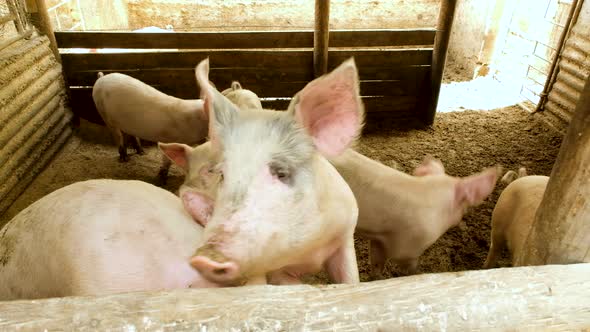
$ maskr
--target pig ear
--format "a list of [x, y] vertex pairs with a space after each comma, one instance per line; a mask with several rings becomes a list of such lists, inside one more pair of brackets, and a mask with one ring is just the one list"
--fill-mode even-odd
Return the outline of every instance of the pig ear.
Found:
[[238, 90], [242, 89], [242, 88], [241, 84], [237, 81], [233, 81], [231, 84], [231, 89], [234, 90]]
[[197, 223], [204, 227], [205, 227], [209, 220], [213, 212], [214, 202], [211, 198], [204, 194], [188, 191], [183, 194], [181, 198], [185, 209]]
[[353, 57], [328, 74], [316, 79], [309, 83], [295, 95], [288, 109], [299, 123], [304, 127], [312, 138], [317, 149], [326, 157], [333, 157], [339, 155], [354, 142], [362, 130], [364, 118], [364, 108], [359, 93], [359, 83], [357, 70]]
[[444, 167], [441, 161], [435, 158], [431, 155], [426, 155], [420, 165], [416, 167], [413, 173], [414, 176], [440, 175], [444, 175], [445, 171]]
[[209, 119], [209, 125], [208, 132], [210, 140], [214, 149], [219, 148], [220, 144], [220, 131], [226, 126], [230, 125], [234, 116], [237, 111], [236, 107], [213, 86], [211, 84], [208, 78], [209, 68], [209, 59], [207, 58], [200, 62], [195, 69], [195, 74], [200, 90], [200, 96], [204, 103], [204, 109]]
[[480, 173], [459, 180], [455, 188], [455, 201], [461, 206], [474, 206], [481, 203], [491, 194], [495, 187], [498, 176], [502, 170], [498, 167], [489, 168]]
[[184, 144], [176, 143], [163, 143], [159, 142], [158, 147], [169, 159], [182, 168], [186, 171], [188, 170], [189, 158], [190, 154], [193, 149], [189, 146]]

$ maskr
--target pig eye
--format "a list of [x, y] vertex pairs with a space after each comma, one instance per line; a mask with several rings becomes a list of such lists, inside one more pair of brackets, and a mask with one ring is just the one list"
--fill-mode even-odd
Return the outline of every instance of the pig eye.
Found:
[[271, 174], [277, 178], [282, 182], [288, 184], [291, 178], [291, 175], [289, 171], [283, 168], [270, 166], [270, 170]]

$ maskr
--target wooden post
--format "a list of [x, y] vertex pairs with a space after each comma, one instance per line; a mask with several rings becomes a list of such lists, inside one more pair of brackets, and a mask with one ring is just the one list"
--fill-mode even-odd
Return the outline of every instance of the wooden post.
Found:
[[517, 265], [565, 264], [580, 262], [590, 262], [590, 79], [587, 79], [584, 89], [576, 107], [575, 113], [570, 123], [568, 131], [562, 143], [558, 156], [551, 173], [544, 196], [536, 213], [534, 223], [525, 243], [521, 255], [516, 260]]
[[425, 111], [423, 115], [423, 121], [428, 125], [432, 124], [434, 121], [439, 95], [446, 58], [454, 15], [456, 6], [456, 0], [441, 0], [441, 4], [439, 14], [432, 58], [430, 88], [428, 92], [427, 102]]
[[165, 292], [135, 292], [95, 297], [91, 296], [59, 298], [31, 301], [0, 302], [0, 331], [122, 331], [373, 331], [522, 331], [556, 330], [563, 331], [579, 331], [590, 326], [590, 264], [575, 264], [497, 269], [421, 275], [349, 285], [342, 284], [317, 286], [304, 285], [284, 286], [249, 286], [230, 288], [190, 289]]
[[315, 0], [315, 20], [314, 43], [314, 72], [315, 78], [327, 73], [328, 56], [329, 34], [329, 24], [330, 0]]
[[53, 31], [49, 17], [45, 0], [27, 0], [26, 2], [28, 10], [31, 15], [31, 20], [34, 26], [43, 34], [47, 36], [50, 42], [50, 46], [57, 60], [57, 61], [61, 63], [61, 60], [56, 40]]

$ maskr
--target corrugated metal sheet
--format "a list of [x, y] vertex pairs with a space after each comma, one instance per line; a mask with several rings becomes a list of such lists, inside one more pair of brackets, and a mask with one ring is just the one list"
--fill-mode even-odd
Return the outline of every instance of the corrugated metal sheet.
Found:
[[65, 107], [65, 86], [61, 73], [61, 66], [56, 60], [50, 48], [48, 37], [34, 35], [31, 39], [18, 41], [0, 51], [0, 213], [4, 212], [43, 168], [66, 141], [72, 131], [69, 125], [72, 115], [71, 111]]
[[584, 1], [581, 8], [578, 18], [574, 24], [562, 50], [558, 64], [558, 72], [549, 92], [545, 103], [542, 108], [543, 112], [541, 113], [548, 122], [563, 133], [565, 133], [574, 113], [575, 107], [578, 100], [584, 87], [584, 83], [590, 78], [590, 1]]

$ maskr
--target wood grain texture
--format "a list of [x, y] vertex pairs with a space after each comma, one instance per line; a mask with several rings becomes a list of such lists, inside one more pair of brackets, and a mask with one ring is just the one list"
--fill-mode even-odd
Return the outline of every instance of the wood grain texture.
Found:
[[[266, 84], [271, 85], [277, 82], [310, 82], [313, 78], [313, 68], [303, 67], [281, 68], [266, 68], [262, 69], [253, 67], [227, 67], [225, 68], [211, 68], [209, 75], [213, 83], [221, 90], [228, 87], [232, 80], [238, 80], [245, 87], [254, 84], [262, 85]], [[89, 70], [65, 71], [69, 86], [93, 86], [97, 78], [98, 71], [102, 71], [105, 75], [114, 72], [122, 73], [136, 78], [147, 84], [165, 86], [170, 85], [177, 86], [184, 85], [192, 87], [196, 86], [196, 80], [194, 74], [194, 68], [184, 68], [136, 69], [114, 70]], [[358, 68], [360, 80], [365, 81], [397, 81], [418, 82], [422, 84], [425, 79], [429, 79], [430, 66], [402, 66], [386, 70], [374, 66], [368, 67]], [[2, 80], [0, 77], [0, 85]]]
[[[84, 32], [63, 31], [54, 33], [59, 48], [111, 48], [174, 49], [240, 49], [263, 48], [313, 48], [313, 31], [262, 31], [240, 32], [175, 32], [165, 33], [111, 32]], [[386, 47], [416, 45], [430, 45], [434, 44], [435, 29], [381, 29], [377, 30], [340, 30], [330, 31], [329, 36], [331, 47]]]
[[[144, 53], [140, 52], [128, 53], [62, 53], [64, 71], [69, 72], [84, 70], [122, 70], [168, 68], [193, 68], [202, 60], [209, 57], [211, 68], [251, 67], [262, 68], [289, 68], [302, 67], [313, 68], [313, 54], [311, 50], [218, 50], [196, 51], [169, 51]], [[414, 65], [430, 65], [432, 58], [432, 48], [409, 48], [405, 49], [394, 49], [330, 50], [328, 57], [328, 65], [329, 71], [351, 57], [355, 57], [357, 67], [368, 66], [377, 66], [384, 68]]]
[[[418, 97], [414, 95], [401, 95], [399, 96], [388, 96], [366, 97], [362, 98], [367, 113], [377, 112], [390, 113], [391, 117], [404, 118], [416, 115], [416, 106]], [[70, 106], [76, 116], [97, 124], [105, 124], [97, 111], [91, 95], [92, 91], [89, 87], [79, 89], [70, 89]], [[289, 104], [291, 95], [277, 100], [261, 100], [263, 108], [278, 110], [285, 110]], [[178, 91], [173, 91], [169, 94], [181, 98], [197, 98], [197, 92], [193, 95], [187, 96], [183, 96], [183, 92], [187, 92], [189, 90], [182, 90]], [[171, 92], [163, 89], [165, 93]]]
[[435, 117], [443, 74], [445, 66], [446, 59], [457, 0], [442, 0], [440, 8], [434, 47], [432, 59], [432, 65], [431, 78], [429, 81], [429, 91], [428, 98], [425, 98], [428, 102], [423, 113], [423, 121], [427, 124], [432, 124]]
[[572, 331], [590, 327], [590, 264], [578, 264], [496, 269], [492, 270], [420, 275], [352, 285], [309, 286], [252, 286], [235, 288], [182, 290], [169, 292], [131, 293], [97, 297], [76, 297], [30, 301], [0, 302], [0, 330], [18, 329], [24, 331], [57, 330], [188, 331], [408, 331], [537, 330]]
[[319, 77], [327, 73], [329, 39], [330, 0], [315, 0], [315, 17], [314, 44], [313, 48], [314, 54], [314, 76]]

